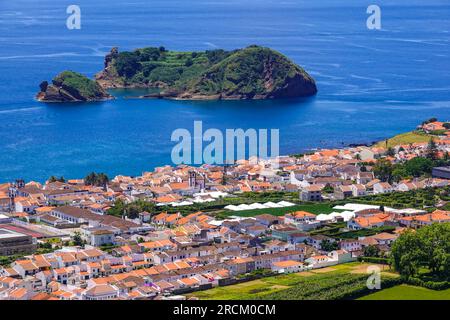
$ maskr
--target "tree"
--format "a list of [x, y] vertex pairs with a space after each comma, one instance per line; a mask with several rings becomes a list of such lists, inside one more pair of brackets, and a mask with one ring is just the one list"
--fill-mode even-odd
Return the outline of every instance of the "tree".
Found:
[[420, 242], [415, 232], [411, 230], [406, 230], [393, 244], [391, 250], [391, 262], [394, 269], [398, 271], [401, 275], [408, 278], [416, 275], [419, 269], [423, 254], [422, 253], [420, 247]]
[[119, 217], [125, 214], [128, 218], [133, 219], [137, 218], [140, 212], [144, 212], [145, 211], [151, 213], [156, 213], [156, 207], [154, 203], [149, 202], [141, 200], [136, 201], [128, 204], [125, 204], [122, 200], [118, 199], [115, 202], [113, 207], [107, 211], [107, 215], [113, 215]]
[[427, 158], [420, 157], [416, 157], [408, 161], [404, 164], [404, 168], [407, 175], [410, 175], [415, 177], [419, 177], [425, 174], [431, 174], [432, 169], [434, 165], [433, 161], [431, 159]]
[[79, 232], [75, 232], [73, 237], [73, 241], [75, 246], [83, 246], [85, 243], [83, 239], [81, 238], [81, 234]]
[[326, 239], [321, 242], [321, 250], [329, 252], [330, 251], [337, 250], [338, 248], [338, 243], [336, 242], [331, 242], [331, 241]]
[[393, 181], [398, 182], [404, 178], [408, 177], [408, 173], [404, 165], [397, 165], [393, 167], [392, 176]]
[[48, 180], [49, 183], [60, 182], [65, 183], [65, 178], [62, 176], [58, 178], [58, 177], [52, 175]]
[[434, 117], [432, 118], [431, 118], [427, 120], [422, 122], [422, 125], [438, 121], [438, 119]]
[[46, 241], [40, 244], [39, 245], [40, 248], [45, 249], [52, 249], [52, 244], [48, 241]]
[[434, 138], [430, 138], [426, 151], [426, 157], [429, 159], [433, 160], [437, 159], [437, 146], [433, 139]]
[[93, 172], [89, 174], [84, 178], [84, 181], [85, 185], [93, 185], [95, 182], [96, 178], [96, 174]]
[[450, 251], [450, 223], [435, 223], [431, 225], [423, 227], [416, 231], [408, 230], [401, 235], [392, 245], [391, 258], [391, 262], [394, 268], [403, 276], [408, 277], [417, 276], [420, 268], [426, 268], [435, 276], [445, 278], [450, 275], [449, 263]]
[[370, 246], [366, 246], [364, 249], [363, 255], [366, 257], [378, 257], [380, 252], [379, 248], [377, 246], [373, 245], [368, 245]]
[[123, 200], [119, 199], [117, 199], [114, 203], [113, 207], [108, 210], [107, 213], [109, 215], [117, 216], [118, 217], [122, 216], [122, 215], [125, 210], [126, 205], [125, 204]]
[[87, 175], [84, 179], [85, 186], [86, 185], [90, 185], [95, 186], [106, 187], [109, 181], [109, 179], [107, 175], [103, 173], [99, 173], [91, 172], [91, 173]]
[[324, 192], [329, 194], [334, 192], [334, 188], [330, 185], [332, 184], [327, 183], [323, 189], [321, 190]]
[[374, 171], [375, 176], [383, 182], [390, 182], [392, 178], [393, 167], [391, 162], [389, 160], [385, 159], [378, 159], [376, 163], [373, 168], [373, 173]]
[[190, 58], [188, 58], [185, 62], [185, 66], [188, 67], [192, 66], [193, 64], [193, 60]]
[[135, 75], [138, 71], [140, 69], [141, 65], [139, 62], [140, 58], [138, 54], [135, 52], [121, 52], [116, 59], [115, 65], [117, 71], [120, 76], [125, 76], [126, 78], [130, 78]]
[[417, 234], [423, 246], [423, 262], [434, 275], [448, 275], [450, 271], [448, 268], [450, 256], [450, 223], [436, 223], [427, 227], [419, 229]]
[[226, 185], [227, 183], [227, 178], [225, 173], [223, 173], [222, 176], [221, 183], [222, 185]]

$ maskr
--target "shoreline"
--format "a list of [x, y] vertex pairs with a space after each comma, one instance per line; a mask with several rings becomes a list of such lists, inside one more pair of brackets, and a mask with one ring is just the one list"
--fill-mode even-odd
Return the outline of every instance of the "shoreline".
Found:
[[[351, 143], [346, 145], [342, 147], [338, 147], [320, 148], [307, 149], [303, 151], [297, 153], [293, 153], [281, 155], [279, 155], [280, 158], [289, 157], [297, 157], [300, 155], [305, 155], [323, 150], [336, 149], [340, 150], [345, 148], [366, 147], [370, 147], [374, 145], [379, 142], [365, 143]], [[165, 163], [161, 163], [161, 164], [145, 169], [140, 172], [136, 174], [130, 174], [118, 173], [114, 175], [109, 175], [111, 174], [107, 172], [103, 172], [109, 176], [121, 176], [121, 175], [125, 176], [136, 177], [140, 175], [144, 172], [153, 172], [157, 167], [171, 166], [175, 167], [179, 165]], [[37, 179], [31, 179], [27, 181], [34, 182], [43, 183], [47, 182]], [[204, 164], [186, 164], [186, 166], [195, 167], [199, 167]], [[213, 166], [224, 167], [224, 164], [213, 164]], [[10, 183], [12, 181], [0, 181], [0, 184]], [[80, 177], [72, 177], [71, 179], [83, 179]], [[22, 177], [16, 177], [16, 179], [22, 179]], [[83, 103], [81, 102], [71, 102], [74, 103]], [[86, 175], [90, 173], [92, 170], [90, 172], [86, 172]], [[249, 160], [247, 159], [239, 159], [242, 160]], [[50, 173], [49, 177], [53, 175]], [[66, 175], [69, 177], [71, 175]], [[69, 180], [69, 178], [65, 179]]]

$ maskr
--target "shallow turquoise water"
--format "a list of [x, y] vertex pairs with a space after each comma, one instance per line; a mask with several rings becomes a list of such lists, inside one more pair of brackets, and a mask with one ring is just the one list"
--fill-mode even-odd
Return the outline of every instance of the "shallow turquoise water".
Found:
[[[192, 129], [194, 120], [202, 120], [205, 128], [280, 128], [280, 153], [291, 153], [317, 147], [337, 147], [351, 143], [371, 142], [411, 129], [423, 120], [433, 116], [450, 120], [450, 72], [450, 7], [447, 1], [387, 1], [377, 1], [382, 10], [382, 31], [371, 31], [365, 28], [367, 1], [281, 1], [270, 0], [228, 1], [198, 0], [193, 2], [161, 0], [77, 1], [82, 10], [82, 29], [70, 31], [65, 26], [67, 1], [48, 1], [16, 0], [0, 2], [0, 182], [18, 178], [42, 180], [53, 174], [68, 177], [81, 177], [93, 170], [116, 174], [136, 175], [155, 166], [170, 163], [170, 152], [175, 143], [170, 141], [171, 132], [178, 128]], [[124, 50], [151, 45], [176, 50], [204, 50], [216, 48], [233, 49], [252, 44], [269, 46], [287, 55], [305, 68], [317, 80], [319, 95], [309, 99], [276, 101], [208, 102], [191, 102], [123, 99], [124, 92], [118, 92], [118, 100], [91, 104], [40, 104], [33, 99], [40, 82], [67, 68], [91, 75], [102, 69], [104, 55], [114, 45]]]

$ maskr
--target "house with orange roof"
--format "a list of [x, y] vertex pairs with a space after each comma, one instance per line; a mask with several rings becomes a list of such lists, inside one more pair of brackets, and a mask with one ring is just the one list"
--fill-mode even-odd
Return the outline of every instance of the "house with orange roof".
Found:
[[324, 150], [320, 150], [318, 153], [323, 157], [335, 157], [339, 156], [340, 152], [340, 150], [336, 149], [329, 150], [325, 149]]
[[298, 261], [290, 260], [287, 260], [283, 261], [273, 262], [272, 265], [271, 269], [273, 272], [280, 273], [293, 273], [303, 271], [305, 267], [304, 263]]
[[303, 231], [307, 231], [316, 228], [321, 225], [320, 221], [316, 220], [316, 215], [313, 214], [305, 211], [298, 211], [290, 213], [289, 213], [284, 216], [284, 223], [287, 224], [293, 225], [298, 229]]
[[380, 213], [375, 215], [367, 216], [361, 216], [351, 219], [347, 222], [347, 227], [352, 230], [368, 229], [382, 226], [388, 221], [392, 220], [392, 216], [386, 213]]
[[411, 182], [405, 181], [400, 183], [396, 186], [396, 190], [404, 192], [418, 189], [418, 186], [413, 182]]
[[181, 196], [173, 193], [162, 196], [161, 196], [154, 199], [155, 203], [166, 204], [179, 201], [183, 198]]
[[197, 191], [193, 188], [191, 188], [188, 181], [184, 181], [186, 182], [173, 182], [166, 185], [167, 186], [171, 189], [171, 191], [182, 196], [192, 195], [192, 194], [196, 192]]
[[161, 240], [146, 242], [139, 243], [138, 246], [144, 250], [144, 251], [159, 252], [165, 251], [172, 250], [176, 249], [177, 245], [171, 241], [167, 239], [165, 240]]
[[25, 288], [16, 288], [14, 289], [13, 289], [9, 292], [8, 297], [11, 300], [28, 300], [31, 296], [31, 292]]
[[31, 260], [29, 259], [25, 259], [27, 260], [17, 260], [11, 264], [11, 267], [23, 278], [28, 275], [33, 275], [40, 271], [38, 266]]
[[435, 121], [433, 122], [427, 123], [422, 125], [422, 129], [426, 132], [429, 133], [433, 131], [448, 130], [444, 127], [444, 123], [439, 121]]
[[159, 225], [163, 225], [165, 224], [165, 220], [166, 218], [169, 214], [166, 212], [162, 212], [152, 217], [152, 222]]
[[373, 185], [373, 193], [376, 194], [389, 193], [394, 191], [394, 188], [387, 182], [380, 182]]
[[64, 290], [59, 290], [52, 293], [52, 295], [56, 297], [60, 300], [71, 300], [76, 296], [72, 293]]
[[439, 223], [450, 222], [450, 211], [436, 210], [433, 212], [428, 214], [408, 216], [399, 218], [398, 220], [401, 226], [412, 228], [417, 228], [435, 223]]
[[181, 217], [181, 213], [169, 214], [166, 212], [162, 212], [152, 218], [152, 222], [155, 224], [160, 225], [174, 225]]
[[118, 298], [120, 293], [119, 289], [115, 286], [108, 284], [100, 284], [92, 287], [86, 290], [83, 295], [83, 299], [90, 300], [110, 300]]

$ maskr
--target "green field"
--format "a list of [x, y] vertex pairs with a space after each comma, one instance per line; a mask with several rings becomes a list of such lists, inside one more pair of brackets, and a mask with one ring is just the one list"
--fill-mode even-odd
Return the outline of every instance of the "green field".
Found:
[[[223, 287], [218, 287], [208, 290], [196, 292], [187, 295], [190, 297], [194, 297], [204, 300], [231, 300], [254, 299], [331, 299], [342, 294], [346, 290], [358, 290], [365, 287], [367, 278], [366, 270], [370, 264], [355, 262], [335, 266], [292, 274], [274, 276]], [[385, 277], [393, 278], [399, 276], [395, 274], [390, 273], [387, 266], [380, 266]]]
[[370, 294], [359, 299], [360, 300], [450, 300], [450, 289], [440, 291], [432, 290], [425, 288], [407, 285], [402, 284], [394, 287], [382, 290], [372, 294]]
[[[419, 143], [428, 142], [431, 136], [427, 134], [413, 131], [411, 132], [403, 133], [395, 136], [389, 139], [388, 140], [387, 148], [392, 147], [399, 145], [406, 145], [414, 143]], [[386, 148], [386, 142], [384, 141], [379, 141], [375, 146], [375, 147], [379, 147]]]
[[277, 216], [281, 216], [291, 212], [300, 211], [306, 211], [315, 214], [327, 214], [331, 213], [335, 211], [339, 212], [341, 210], [333, 210], [330, 204], [324, 203], [320, 203], [316, 204], [297, 205], [289, 207], [281, 208], [257, 209], [252, 210], [234, 211], [227, 210], [219, 213], [220, 215], [227, 216], [232, 216], [251, 217], [262, 214], [271, 214]]
[[189, 294], [189, 296], [194, 296], [202, 300], [236, 300], [251, 299], [258, 295], [271, 293], [288, 288], [294, 285], [303, 278], [298, 274], [290, 274], [288, 275], [282, 275], [274, 277], [270, 277], [246, 282], [234, 285], [216, 288], [204, 291]]

